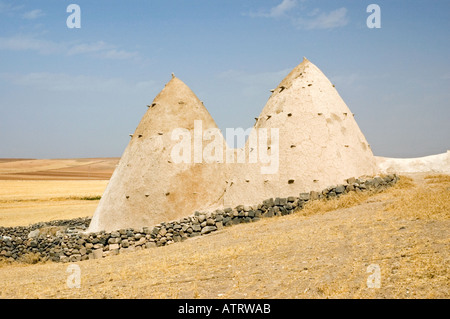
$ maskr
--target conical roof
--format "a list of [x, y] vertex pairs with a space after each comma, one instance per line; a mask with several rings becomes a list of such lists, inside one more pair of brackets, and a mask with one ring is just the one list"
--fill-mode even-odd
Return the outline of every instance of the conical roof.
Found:
[[[227, 144], [207, 110], [191, 90], [175, 76], [157, 96], [142, 119], [123, 155], [109, 183], [93, 217], [89, 231], [110, 230], [124, 228], [149, 226], [187, 216], [197, 210], [244, 204], [257, 204], [268, 198], [295, 196], [302, 192], [321, 189], [342, 183], [348, 178], [377, 174], [377, 168], [371, 149], [350, 111], [332, 84], [320, 70], [305, 58], [276, 88], [258, 118], [244, 149], [246, 160], [240, 163], [224, 161], [225, 156], [219, 156], [217, 161], [207, 161], [204, 157], [207, 145], [197, 142], [195, 136], [204, 139], [212, 129], [215, 133], [214, 138], [223, 154], [237, 154], [241, 151], [228, 149]], [[193, 152], [187, 162], [174, 162], [173, 152], [186, 135], [190, 138], [187, 144]], [[200, 146], [200, 160], [196, 159], [198, 152]], [[181, 130], [182, 135], [172, 134]]]
[[[219, 132], [217, 126], [203, 104], [191, 90], [179, 78], [173, 77], [156, 97], [143, 117], [124, 152], [118, 165], [112, 176], [95, 212], [89, 228], [90, 232], [104, 230], [108, 231], [124, 228], [136, 228], [153, 225], [187, 216], [197, 210], [223, 203], [223, 195], [226, 183], [222, 165], [215, 163], [197, 162], [194, 157], [195, 149], [195, 134], [202, 134], [209, 129], [214, 129]], [[190, 136], [188, 144], [191, 148], [191, 155], [187, 163], [174, 159], [172, 151]], [[226, 144], [219, 133], [219, 143]], [[186, 134], [172, 136], [176, 131]], [[205, 145], [200, 145], [202, 152]]]
[[[229, 205], [240, 204], [256, 204], [267, 198], [294, 196], [301, 192], [308, 192], [312, 190], [319, 190], [343, 182], [346, 178], [377, 174], [375, 160], [369, 145], [357, 124], [353, 115], [333, 85], [317, 67], [305, 58], [302, 62], [287, 75], [273, 92], [257, 120], [252, 135], [266, 129], [269, 137], [272, 129], [278, 130], [279, 134], [278, 153], [279, 151], [279, 169], [273, 174], [263, 174], [260, 167], [269, 165], [260, 163], [236, 166], [232, 179], [234, 184], [227, 192], [225, 203]], [[248, 139], [246, 147], [246, 153], [255, 148]], [[275, 144], [270, 151], [276, 152], [277, 148]]]

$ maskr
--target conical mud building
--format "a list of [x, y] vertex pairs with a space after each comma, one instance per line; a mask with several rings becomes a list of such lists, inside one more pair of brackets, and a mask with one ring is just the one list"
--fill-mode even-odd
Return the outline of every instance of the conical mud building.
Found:
[[[300, 193], [323, 189], [344, 182], [346, 178], [377, 174], [377, 169], [374, 157], [369, 145], [356, 122], [354, 116], [327, 77], [310, 60], [305, 59], [287, 75], [275, 89], [258, 118], [251, 134], [261, 139], [265, 130], [269, 141], [267, 145], [268, 150], [263, 150], [248, 139], [245, 152], [249, 157], [252, 152], [258, 152], [258, 156], [265, 151], [278, 153], [278, 170], [265, 175], [261, 168], [270, 165], [262, 163], [263, 159], [258, 160], [258, 164], [251, 164], [250, 157], [245, 165], [237, 165], [230, 178], [233, 183], [225, 196], [225, 205], [251, 204], [258, 203], [270, 197], [281, 197], [296, 196]], [[273, 138], [278, 130], [278, 139]]]
[[[173, 77], [153, 101], [139, 124], [121, 158], [119, 163], [110, 180], [95, 212], [89, 228], [89, 232], [104, 230], [109, 231], [124, 228], [135, 228], [154, 225], [161, 222], [173, 220], [189, 215], [195, 210], [204, 209], [223, 202], [223, 196], [226, 185], [222, 164], [195, 161], [193, 150], [186, 161], [177, 161], [176, 148], [183, 138], [190, 143], [190, 149], [194, 150], [199, 145], [194, 145], [196, 132], [202, 135], [209, 129], [219, 129], [203, 104], [191, 90], [179, 78]], [[178, 155], [187, 156], [180, 151]], [[172, 134], [180, 132], [178, 137]], [[193, 127], [198, 122], [201, 126]]]
[[[377, 168], [373, 154], [353, 115], [332, 84], [322, 72], [305, 58], [275, 89], [257, 120], [244, 149], [245, 159], [242, 163], [226, 161], [226, 154], [232, 153], [237, 154], [238, 150], [230, 150], [221, 134], [216, 134], [215, 141], [225, 155], [207, 162], [203, 156], [200, 161], [194, 157], [204, 151], [205, 144], [199, 146], [194, 137], [199, 134], [201, 139], [210, 130], [217, 132], [218, 128], [203, 104], [183, 82], [174, 77], [154, 100], [138, 126], [115, 171], [94, 214], [89, 231], [110, 230], [151, 226], [161, 222], [174, 220], [190, 215], [197, 210], [209, 210], [225, 206], [232, 207], [243, 204], [254, 205], [272, 197], [288, 197], [342, 183], [348, 178], [377, 174]], [[174, 159], [174, 153], [181, 142], [173, 137], [175, 131], [191, 137], [189, 160], [178, 162]]]

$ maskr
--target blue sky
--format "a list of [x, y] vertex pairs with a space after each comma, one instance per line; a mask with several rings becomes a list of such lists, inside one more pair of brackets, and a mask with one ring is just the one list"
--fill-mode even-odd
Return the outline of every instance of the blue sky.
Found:
[[[394, 157], [413, 157], [442, 153], [450, 148], [450, 40], [450, 0], [417, 1], [259, 0], [219, 1], [193, 0], [135, 1], [72, 0], [22, 1], [0, 0], [0, 157], [53, 158], [120, 156], [149, 104], [170, 79], [172, 72], [189, 86], [204, 103], [220, 128], [235, 127], [251, 127], [270, 96], [270, 92], [305, 56], [322, 70], [334, 84], [352, 112], [376, 155]], [[81, 29], [68, 29], [66, 7], [73, 2], [81, 7]], [[381, 7], [381, 29], [368, 29], [366, 7], [373, 2]]]

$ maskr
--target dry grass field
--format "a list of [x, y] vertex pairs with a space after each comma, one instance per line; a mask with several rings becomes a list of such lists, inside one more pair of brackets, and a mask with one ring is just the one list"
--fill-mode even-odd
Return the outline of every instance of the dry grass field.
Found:
[[[236, 225], [206, 236], [197, 237], [177, 244], [122, 254], [98, 260], [89, 260], [76, 263], [81, 268], [81, 288], [67, 288], [68, 264], [54, 263], [36, 264], [0, 263], [0, 298], [449, 298], [450, 204], [450, 176], [418, 174], [402, 178], [396, 186], [379, 193], [353, 193], [328, 202], [313, 201], [303, 210], [291, 215], [264, 219], [255, 223]], [[85, 182], [86, 192], [67, 181], [67, 187], [56, 186], [61, 192], [37, 191], [33, 197], [48, 196], [56, 198], [94, 194], [97, 186]], [[368, 271], [370, 265], [376, 265], [381, 271], [380, 288], [369, 288], [367, 282], [371, 275]], [[4, 201], [15, 196], [13, 191], [1, 193]], [[68, 218], [66, 209], [61, 209], [58, 219]], [[34, 216], [23, 216], [22, 223], [32, 222]], [[92, 205], [87, 200], [80, 204]], [[54, 203], [64, 204], [65, 200]]]
[[49, 180], [26, 180], [22, 181], [18, 180], [0, 180], [0, 226], [26, 226], [34, 223], [62, 219], [70, 219], [80, 217], [92, 216], [95, 210], [99, 200], [108, 182], [107, 180], [70, 180], [66, 181], [60, 180], [53, 181]]
[[89, 159], [0, 159], [0, 226], [25, 226], [33, 223], [61, 219], [70, 219], [80, 217], [92, 216], [100, 198], [118, 162], [119, 158], [93, 158]]

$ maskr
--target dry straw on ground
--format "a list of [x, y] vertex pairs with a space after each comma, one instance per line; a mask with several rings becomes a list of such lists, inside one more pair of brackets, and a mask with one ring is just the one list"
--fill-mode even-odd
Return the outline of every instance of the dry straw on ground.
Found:
[[[0, 270], [0, 298], [233, 298], [449, 298], [449, 282], [448, 268], [450, 228], [448, 204], [448, 176], [418, 176], [409, 179], [404, 176], [396, 186], [376, 194], [359, 194], [344, 196], [334, 202], [314, 203], [306, 206], [305, 210], [291, 215], [264, 219], [256, 223], [237, 225], [207, 236], [198, 237], [177, 244], [78, 263], [81, 270], [81, 288], [67, 288], [67, 264], [52, 263], [42, 264], [3, 264]], [[374, 263], [381, 268], [381, 288], [377, 289], [367, 287], [368, 267]], [[440, 195], [444, 201], [436, 200]]]

